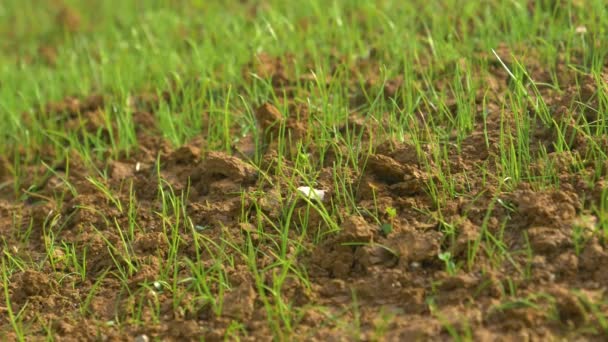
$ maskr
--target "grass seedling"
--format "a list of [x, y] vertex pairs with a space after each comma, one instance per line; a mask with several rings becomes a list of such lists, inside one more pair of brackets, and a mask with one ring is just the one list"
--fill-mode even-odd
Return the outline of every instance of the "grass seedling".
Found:
[[71, 266], [75, 273], [79, 276], [81, 281], [85, 281], [87, 273], [87, 247], [83, 248], [81, 258], [79, 259], [76, 248], [73, 244], [69, 244], [64, 241], [62, 243], [63, 247], [62, 249], [64, 254], [67, 261]]
[[81, 304], [79, 308], [81, 314], [86, 315], [92, 313], [89, 308], [90, 304], [94, 297], [98, 292], [104, 280], [106, 280], [106, 275], [110, 272], [110, 267], [98, 275], [95, 282], [86, 296], [84, 300]]
[[[2, 263], [1, 267], [2, 269], [2, 274], [3, 292], [5, 300], [6, 308], [10, 324], [16, 336], [19, 341], [25, 341], [25, 333], [22, 328], [21, 322], [18, 321], [19, 314], [15, 315], [12, 304], [10, 299], [9, 286], [9, 274], [7, 268], [7, 264], [5, 260], [4, 256], [1, 257]], [[25, 306], [21, 309], [24, 310]]]
[[121, 201], [113, 191], [105, 184], [101, 181], [95, 178], [91, 177], [86, 177], [87, 181], [90, 183], [102, 193], [110, 203], [112, 203], [119, 211], [121, 214], [123, 211], [123, 206]]
[[393, 231], [394, 223], [397, 213], [396, 209], [392, 207], [386, 207], [385, 211], [389, 218], [389, 223], [385, 223], [381, 224], [380, 228], [383, 235], [386, 236], [390, 234]]
[[438, 254], [438, 258], [442, 261], [444, 262], [445, 269], [448, 274], [452, 276], [456, 274], [457, 272], [457, 267], [454, 261], [450, 252], [443, 252]]

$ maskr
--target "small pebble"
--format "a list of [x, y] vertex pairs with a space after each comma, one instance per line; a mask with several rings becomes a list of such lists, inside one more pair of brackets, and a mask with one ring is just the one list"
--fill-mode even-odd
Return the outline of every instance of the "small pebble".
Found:
[[135, 342], [149, 342], [149, 340], [150, 340], [148, 336], [144, 334], [137, 336], [134, 341]]

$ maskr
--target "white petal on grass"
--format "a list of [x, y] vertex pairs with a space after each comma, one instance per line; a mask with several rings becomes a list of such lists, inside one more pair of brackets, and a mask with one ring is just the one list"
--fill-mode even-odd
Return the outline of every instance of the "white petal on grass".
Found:
[[319, 201], [323, 201], [326, 191], [324, 190], [320, 190], [305, 186], [301, 186], [303, 187], [298, 187], [297, 190], [305, 196]]

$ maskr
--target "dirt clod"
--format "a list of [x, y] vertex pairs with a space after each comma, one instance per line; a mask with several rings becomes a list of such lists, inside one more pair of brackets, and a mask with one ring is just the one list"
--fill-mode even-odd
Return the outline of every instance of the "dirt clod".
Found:
[[11, 287], [13, 288], [13, 292], [12, 301], [18, 303], [22, 303], [28, 299], [35, 296], [40, 296], [44, 297], [49, 295], [55, 291], [56, 284], [53, 280], [49, 278], [47, 274], [30, 270], [25, 271], [16, 275]]
[[257, 177], [257, 172], [254, 167], [235, 157], [219, 152], [209, 152], [206, 156], [205, 160], [201, 166], [201, 172], [209, 177], [214, 177], [219, 176], [237, 181], [250, 182], [254, 181]]
[[547, 254], [561, 250], [566, 247], [570, 246], [571, 242], [570, 238], [559, 229], [555, 228], [541, 227], [532, 227], [527, 231], [532, 249], [537, 253]]
[[222, 315], [235, 319], [242, 320], [249, 320], [253, 314], [256, 297], [256, 293], [251, 285], [251, 284], [244, 282], [234, 289], [229, 292], [224, 299]]
[[397, 235], [391, 236], [391, 240], [386, 243], [393, 249], [399, 252], [400, 258], [400, 263], [406, 267], [412, 262], [419, 262], [428, 261], [436, 258], [439, 253], [441, 239], [441, 235], [437, 232], [429, 231], [422, 233], [407, 232]]
[[374, 228], [369, 224], [363, 218], [359, 216], [349, 216], [341, 226], [342, 230], [338, 238], [338, 240], [345, 242], [362, 243], [366, 243], [371, 241], [374, 235]]

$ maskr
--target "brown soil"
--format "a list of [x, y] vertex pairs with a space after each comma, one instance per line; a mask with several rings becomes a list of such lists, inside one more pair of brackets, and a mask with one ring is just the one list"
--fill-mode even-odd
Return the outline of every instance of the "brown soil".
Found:
[[[373, 145], [375, 153], [359, 161], [367, 166], [362, 170], [344, 167], [343, 176], [355, 192], [360, 215], [344, 208], [331, 212], [340, 229], [336, 231], [305, 203], [298, 204], [292, 217], [294, 227], [300, 227], [303, 214], [310, 210], [309, 229], [304, 238], [295, 230], [290, 233], [307, 251], [297, 256], [292, 245], [285, 255], [308, 273], [309, 285], [292, 276], [279, 285], [285, 301], [301, 312], [291, 338], [301, 340], [374, 340], [378, 331], [385, 331], [385, 340], [443, 340], [450, 337], [450, 329], [463, 334], [470, 332], [475, 340], [547, 340], [561, 338], [602, 339], [603, 330], [593, 309], [608, 315], [604, 292], [608, 289], [608, 274], [601, 265], [608, 265], [608, 252], [603, 237], [594, 233], [598, 219], [589, 208], [599, 205], [606, 180], [604, 176], [595, 184], [587, 184], [580, 174], [570, 172], [573, 162], [586, 153], [590, 143], [580, 136], [572, 141], [571, 152], [558, 154], [550, 151], [555, 132], [538, 124], [531, 137], [533, 149], [546, 148], [559, 171], [559, 187], [540, 189], [524, 182], [512, 189], [500, 187], [500, 180], [478, 173], [480, 164], [495, 174], [499, 151], [501, 96], [509, 89], [508, 75], [499, 66], [481, 80], [494, 91], [488, 107], [488, 145], [480, 123], [463, 141], [461, 150], [449, 149], [449, 166], [461, 197], [446, 199], [440, 209], [427, 191], [430, 182], [438, 183], [437, 165], [424, 166], [418, 153], [431, 153], [436, 146], [424, 145], [419, 152], [410, 141], [370, 141], [388, 123], [369, 121], [356, 111], [339, 130], [361, 132], [363, 145]], [[160, 174], [177, 194], [188, 189], [185, 211], [206, 240], [222, 245], [227, 240], [244, 249], [249, 238], [257, 250], [257, 270], [263, 270], [277, 261], [271, 224], [262, 224], [264, 230], [240, 220], [244, 211], [250, 222], [283, 220], [282, 207], [289, 204], [284, 177], [299, 177], [291, 173], [298, 141], [305, 143], [321, 165], [317, 183], [328, 192], [327, 204], [336, 201], [333, 176], [335, 158], [347, 147], [337, 143], [333, 150], [321, 151], [310, 138], [313, 110], [295, 101], [294, 85], [311, 79], [310, 74], [297, 78], [286, 63], [291, 57], [281, 59], [263, 55], [250, 64], [244, 75], [251, 71], [271, 80], [274, 87], [288, 96], [287, 113], [281, 112], [279, 104], [263, 103], [255, 110], [263, 152], [262, 173], [248, 161], [252, 150], [250, 139], [234, 154], [206, 151], [204, 137], [176, 149], [157, 136], [153, 114], [163, 96], [140, 94], [131, 100], [140, 148], [121, 160], [99, 161], [97, 166], [108, 171], [106, 183], [124, 204], [129, 202], [130, 184], [137, 200], [132, 256], [136, 269], [124, 285], [115, 276], [127, 262], [113, 262], [114, 255], [124, 255], [127, 251], [110, 252], [107, 241], [121, 247], [117, 226], [128, 227], [130, 214], [118, 208], [85, 178], [94, 175], [76, 155], [70, 157], [69, 177], [62, 163], [53, 166], [56, 172], [38, 184], [27, 184], [39, 178], [25, 177], [22, 189], [36, 185], [38, 195], [20, 203], [5, 195], [0, 200], [0, 233], [10, 254], [37, 261], [41, 269], [12, 274], [8, 292], [15, 313], [23, 308], [22, 319], [34, 336], [45, 337], [44, 327], [52, 327], [62, 340], [119, 340], [147, 336], [170, 340], [221, 339], [234, 320], [243, 323], [245, 340], [268, 339], [271, 334], [263, 298], [244, 256], [227, 246], [228, 262], [220, 264], [230, 286], [225, 292], [222, 315], [217, 315], [209, 306], [187, 290], [177, 309], [170, 293], [149, 290], [166, 264], [172, 240], [158, 214], [160, 203], [155, 162], [160, 157]], [[95, 95], [83, 99], [72, 97], [42, 106], [39, 112], [25, 115], [55, 115], [69, 131], [97, 132], [107, 140], [111, 137], [103, 119], [105, 96]], [[559, 95], [548, 89], [541, 91], [554, 116], [566, 121], [592, 112], [568, 109], [574, 101], [582, 101], [597, 109], [596, 81], [582, 76], [583, 95], [571, 87]], [[43, 228], [53, 230], [55, 241], [70, 244], [80, 253], [86, 249], [88, 261], [84, 280], [77, 275], [58, 251], [53, 265], [45, 259]], [[191, 231], [179, 230], [179, 257], [194, 260], [199, 252], [204, 267], [214, 266], [213, 250], [197, 250]], [[373, 57], [356, 61], [352, 69], [367, 72], [368, 89], [383, 86], [386, 98], [398, 97], [403, 80], [395, 78], [382, 86], [372, 72]], [[278, 154], [276, 140], [281, 133], [290, 138], [282, 177], [275, 176]], [[134, 320], [133, 301], [141, 301], [142, 324], [119, 329], [107, 322]], [[437, 255], [449, 250], [460, 270], [450, 275]], [[57, 16], [67, 30], [77, 29], [80, 20], [68, 11]], [[385, 233], [365, 210], [379, 212], [383, 221], [392, 223], [392, 231]], [[0, 183], [12, 182], [9, 162], [0, 158]], [[0, 301], [2, 331], [10, 331], [3, 292]], [[581, 229], [587, 243], [578, 255], [572, 238]], [[481, 240], [481, 247], [473, 263], [467, 266], [468, 250]], [[434, 109], [420, 107], [417, 125], [423, 125]], [[536, 75], [547, 75], [533, 59], [524, 61]], [[361, 104], [361, 89], [353, 88], [353, 110]], [[579, 76], [563, 68], [564, 85]], [[271, 271], [261, 271], [267, 286], [273, 287]], [[183, 265], [175, 271], [179, 279], [190, 276]], [[501, 245], [490, 244], [488, 236], [501, 237]], [[41, 51], [51, 63], [54, 59], [52, 50]], [[67, 177], [77, 193], [72, 194], [62, 177]], [[505, 45], [497, 50], [509, 64]], [[398, 215], [390, 219], [385, 209], [394, 208]], [[54, 200], [56, 193], [64, 193], [63, 204]], [[19, 231], [11, 230], [13, 220], [21, 222]], [[44, 172], [33, 166], [28, 174], [36, 175]], [[31, 227], [27, 244], [21, 237]], [[478, 94], [477, 101], [480, 113], [483, 94]], [[545, 165], [532, 165], [532, 170], [542, 171]], [[158, 320], [151, 314], [158, 303]], [[500, 247], [511, 253], [501, 258]], [[502, 124], [513, 125], [512, 116]], [[317, 232], [324, 236], [316, 243]], [[221, 289], [210, 289], [216, 296]]]

